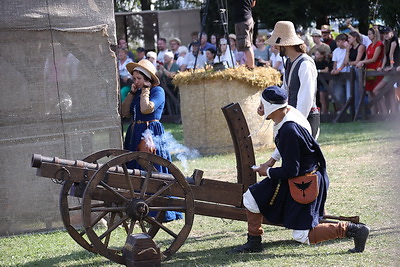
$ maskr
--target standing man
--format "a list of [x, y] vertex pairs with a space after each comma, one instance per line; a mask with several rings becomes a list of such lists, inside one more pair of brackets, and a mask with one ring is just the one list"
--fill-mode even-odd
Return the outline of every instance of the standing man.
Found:
[[326, 44], [322, 42], [322, 34], [321, 30], [315, 29], [311, 32], [311, 34], [312, 38], [315, 45], [308, 51], [308, 55], [309, 55], [313, 57], [316, 51], [324, 52], [326, 56], [329, 56], [331, 53], [332, 52], [329, 46], [329, 45]]
[[174, 55], [174, 62], [176, 62], [177, 58], [178, 60], [179, 54], [178, 50], [181, 44], [181, 40], [180, 39], [175, 37], [176, 38], [172, 38], [169, 42], [170, 48]]
[[200, 37], [199, 35], [200, 45], [200, 51], [204, 53], [207, 49], [211, 48], [215, 50], [217, 50], [217, 47], [216, 47], [212, 44], [208, 42], [208, 37], [207, 33], [203, 32], [202, 32]]
[[138, 62], [143, 59], [146, 59], [146, 50], [142, 47], [138, 47], [136, 50], [136, 62]]
[[[243, 245], [234, 248], [227, 253], [231, 254], [249, 252], [258, 252], [262, 251], [261, 237], [263, 233], [262, 225], [263, 215], [270, 223], [280, 224], [289, 229], [293, 229], [293, 238], [300, 243], [309, 244], [316, 244], [323, 241], [347, 237], [354, 237], [355, 247], [350, 252], [363, 252], [369, 233], [369, 228], [363, 224], [357, 224], [344, 222], [334, 223], [319, 223], [319, 219], [324, 215], [324, 209], [329, 183], [324, 156], [318, 144], [310, 134], [311, 128], [305, 117], [296, 109], [288, 105], [286, 92], [277, 86], [272, 86], [265, 89], [262, 94], [260, 104], [257, 110], [258, 115], [274, 122], [274, 141], [282, 156], [282, 166], [274, 168], [265, 166], [255, 167], [254, 170], [266, 178], [250, 187], [243, 195], [243, 203], [246, 209], [248, 228], [248, 241]], [[311, 174], [316, 175], [314, 182], [308, 182], [309, 186], [305, 194], [307, 195], [313, 184], [320, 192], [306, 203], [299, 203], [289, 188], [290, 178], [305, 176], [307, 182]]]
[[158, 51], [157, 57], [157, 61], [160, 62], [164, 63], [164, 56], [167, 51], [168, 51], [167, 46], [167, 42], [165, 38], [159, 38], [157, 41], [157, 53]]
[[237, 45], [238, 51], [243, 51], [246, 56], [246, 64], [247, 68], [252, 69], [255, 67], [254, 52], [252, 47], [253, 43], [253, 38], [254, 22], [252, 16], [252, 8], [256, 5], [256, 0], [234, 0], [233, 3], [233, 18], [235, 25], [235, 31], [237, 39]]
[[206, 56], [199, 50], [200, 42], [196, 41], [191, 44], [192, 50], [193, 51], [188, 52], [185, 56], [181, 66], [180, 67], [180, 71], [183, 71], [195, 69], [204, 68], [205, 65], [207, 60]]
[[[266, 42], [268, 45], [279, 47], [281, 57], [286, 55], [287, 59], [282, 87], [288, 94], [288, 104], [294, 107], [301, 112], [305, 118], [309, 121], [312, 131], [312, 135], [315, 139], [319, 131], [320, 121], [320, 114], [316, 104], [317, 82], [318, 73], [313, 59], [306, 54], [306, 46], [303, 40], [297, 36], [293, 23], [289, 21], [278, 21], [275, 25], [272, 36]], [[280, 155], [278, 150], [276, 149], [269, 160], [264, 165], [271, 167], [280, 159]]]
[[337, 48], [336, 42], [333, 38], [331, 32], [330, 26], [328, 25], [323, 25], [322, 24], [321, 29], [322, 34], [323, 42], [330, 46], [332, 52], [333, 51]]

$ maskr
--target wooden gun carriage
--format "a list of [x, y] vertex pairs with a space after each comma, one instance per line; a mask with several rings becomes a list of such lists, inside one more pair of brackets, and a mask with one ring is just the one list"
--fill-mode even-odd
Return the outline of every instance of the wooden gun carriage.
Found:
[[[246, 215], [242, 200], [242, 195], [250, 185], [256, 183], [256, 173], [249, 167], [255, 164], [254, 150], [245, 118], [238, 103], [228, 105], [222, 108], [230, 130], [236, 154], [237, 172], [237, 183], [221, 181], [204, 178], [202, 170], [194, 170], [192, 177], [185, 177], [179, 169], [171, 162], [158, 156], [143, 152], [133, 152], [117, 149], [108, 149], [94, 153], [81, 160], [66, 160], [55, 157], [46, 157], [35, 154], [32, 158], [32, 167], [38, 168], [37, 175], [62, 181], [60, 197], [60, 208], [62, 220], [70, 236], [80, 245], [91, 252], [98, 253], [117, 263], [127, 264], [127, 259], [122, 252], [129, 237], [135, 233], [145, 233], [156, 241], [158, 236], [163, 237], [160, 245], [162, 249], [161, 258], [169, 258], [183, 245], [191, 230], [195, 214], [235, 220], [246, 221]], [[166, 211], [178, 211], [184, 213], [184, 219], [168, 223], [162, 223]], [[136, 159], [143, 170], [126, 168], [126, 163]], [[154, 168], [155, 164], [167, 167], [170, 174], [160, 173]], [[81, 225], [74, 222], [75, 216], [81, 216]], [[325, 216], [329, 219], [341, 219], [343, 217]], [[358, 216], [350, 219], [357, 222]], [[107, 225], [101, 226], [105, 218]]]

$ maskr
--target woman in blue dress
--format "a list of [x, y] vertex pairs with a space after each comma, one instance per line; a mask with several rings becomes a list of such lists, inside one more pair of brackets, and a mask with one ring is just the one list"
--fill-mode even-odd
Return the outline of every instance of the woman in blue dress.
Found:
[[[122, 104], [122, 109], [121, 116], [128, 118], [132, 117], [132, 122], [128, 128], [125, 136], [124, 149], [132, 151], [139, 151], [138, 146], [142, 139], [147, 139], [146, 136], [150, 134], [154, 143], [155, 154], [171, 161], [171, 157], [167, 147], [164, 132], [164, 127], [160, 121], [165, 103], [165, 93], [163, 88], [159, 86], [159, 80], [156, 74], [156, 68], [149, 60], [144, 59], [136, 63], [127, 63], [126, 68], [133, 77], [133, 83], [129, 92]], [[182, 218], [182, 214], [179, 212], [166, 211], [165, 221], [169, 221]], [[143, 169], [136, 161], [132, 161], [126, 164], [129, 169]], [[159, 172], [168, 173], [168, 168], [155, 164], [154, 166]]]

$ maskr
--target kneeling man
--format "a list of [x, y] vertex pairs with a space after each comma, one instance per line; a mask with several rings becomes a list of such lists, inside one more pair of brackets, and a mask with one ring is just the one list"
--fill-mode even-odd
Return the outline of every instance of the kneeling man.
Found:
[[[312, 136], [309, 122], [298, 110], [287, 104], [287, 95], [282, 89], [276, 86], [270, 86], [263, 91], [257, 113], [266, 119], [274, 121], [274, 140], [282, 159], [282, 167], [272, 167], [267, 162], [255, 168], [255, 171], [266, 178], [250, 187], [243, 195], [243, 203], [247, 210], [248, 234], [248, 241], [243, 245], [234, 248], [227, 253], [258, 252], [262, 251], [261, 237], [263, 233], [262, 225], [263, 215], [271, 224], [279, 224], [293, 230], [293, 236], [296, 241], [308, 244], [314, 244], [324, 241], [339, 238], [350, 237], [354, 238], [355, 247], [348, 251], [353, 252], [363, 252], [369, 232], [369, 228], [363, 224], [357, 224], [345, 222], [333, 223], [318, 223], [324, 214], [324, 208], [329, 184], [329, 180], [326, 171], [326, 163], [318, 143]], [[302, 204], [294, 200], [290, 192], [288, 179], [311, 174], [317, 175], [319, 193], [313, 201], [307, 204]]]

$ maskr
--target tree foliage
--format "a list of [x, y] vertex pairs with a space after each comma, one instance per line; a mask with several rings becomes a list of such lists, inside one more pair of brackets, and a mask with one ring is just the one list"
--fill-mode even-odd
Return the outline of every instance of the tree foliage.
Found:
[[[272, 29], [277, 21], [282, 20], [291, 20], [297, 27], [301, 26], [305, 28], [315, 23], [317, 27], [323, 24], [329, 24], [329, 19], [338, 19], [343, 21], [347, 18], [352, 18], [359, 22], [359, 28], [361, 32], [366, 32], [369, 26], [375, 21], [379, 19], [383, 20], [386, 24], [399, 29], [400, 0], [342, 0], [282, 0], [257, 0], [256, 6], [253, 10], [253, 16], [256, 22], [261, 24], [270, 29]], [[218, 2], [227, 8], [228, 15], [231, 13], [232, 1], [238, 0], [156, 0], [153, 7], [158, 10], [173, 9], [179, 9], [193, 7], [203, 7], [203, 12], [206, 3], [209, 2], [209, 7], [206, 13], [206, 23], [205, 28], [206, 32], [215, 32], [223, 33], [220, 21], [220, 15], [218, 6]], [[115, 11], [128, 11], [138, 7], [142, 10], [150, 10], [152, 0], [114, 0]], [[229, 32], [233, 31], [232, 17], [228, 16], [229, 26]]]
[[397, 29], [398, 33], [400, 30], [400, 1], [398, 0], [383, 0], [377, 8], [380, 18], [386, 22], [386, 24], [392, 27]]

